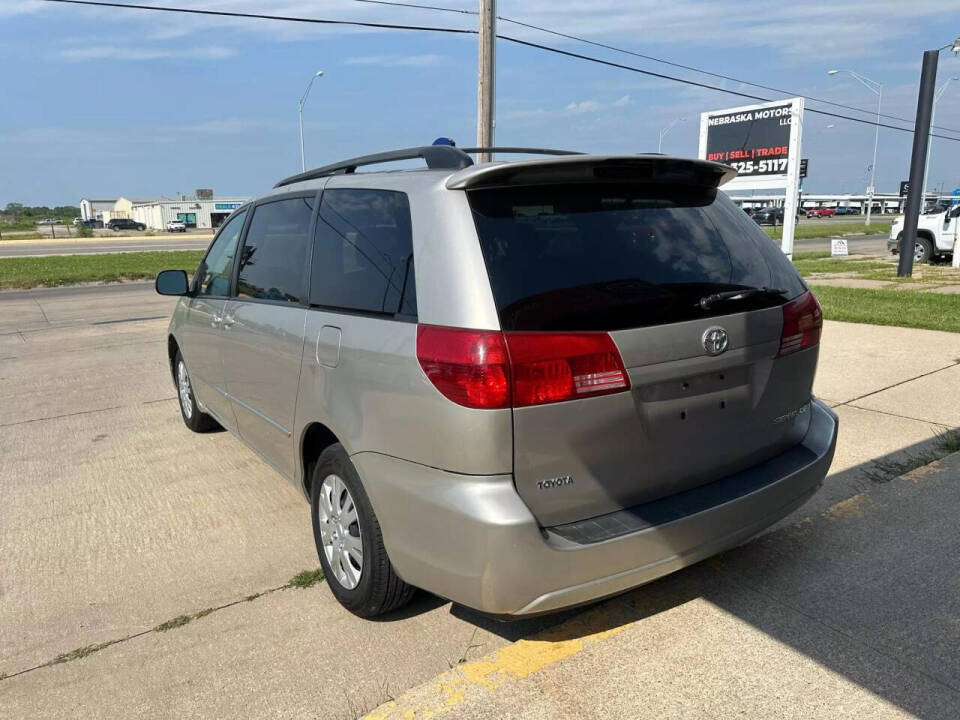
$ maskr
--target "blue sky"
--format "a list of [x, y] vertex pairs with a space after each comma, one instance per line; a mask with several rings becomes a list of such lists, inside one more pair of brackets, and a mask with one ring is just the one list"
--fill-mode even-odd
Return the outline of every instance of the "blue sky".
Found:
[[[426, 143], [444, 134], [467, 146], [475, 141], [476, 36], [335, 29], [256, 20], [216, 19], [127, 10], [78, 7], [23, 0], [0, 0], [0, 203], [74, 204], [83, 196], [156, 197], [212, 186], [218, 195], [254, 195], [299, 169], [296, 101], [314, 70], [323, 69], [304, 110], [308, 167], [359, 154]], [[884, 113], [914, 117], [921, 51], [951, 42], [960, 31], [956, 0], [722, 1], [500, 0], [498, 14], [724, 74], [864, 108], [875, 108], [876, 97], [849, 76], [827, 77], [829, 67], [851, 68], [884, 83]], [[686, 117], [665, 138], [664, 153], [696, 155], [699, 112], [751, 101], [499, 42], [496, 142], [607, 152], [656, 151], [659, 130], [678, 116]], [[873, 127], [807, 114], [804, 121], [803, 155], [811, 160], [806, 192], [863, 192], [873, 149]], [[184, 7], [475, 28], [475, 16], [396, 8], [343, 0], [163, 0]], [[772, 97], [777, 95], [500, 23], [499, 32], [647, 69]], [[881, 129], [877, 189], [892, 190], [908, 175], [911, 134]], [[929, 186], [960, 187], [960, 143], [934, 139]], [[960, 131], [960, 79], [949, 87], [937, 107], [937, 123]], [[960, 74], [960, 58], [943, 52], [937, 84]], [[476, 9], [476, 1], [435, 0], [446, 7]]]

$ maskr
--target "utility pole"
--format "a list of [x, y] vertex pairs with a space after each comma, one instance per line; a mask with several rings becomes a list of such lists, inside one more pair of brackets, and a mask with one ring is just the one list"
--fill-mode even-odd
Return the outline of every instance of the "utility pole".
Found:
[[922, 202], [924, 169], [927, 156], [939, 55], [939, 50], [924, 51], [913, 142], [908, 192], [902, 237], [899, 249], [898, 276], [907, 277], [912, 276], [918, 221]]
[[[479, 0], [479, 25], [477, 127], [477, 147], [494, 147], [495, 93], [495, 49], [496, 27], [496, 0]], [[477, 155], [477, 162], [487, 162], [493, 159], [490, 153], [482, 152]]]

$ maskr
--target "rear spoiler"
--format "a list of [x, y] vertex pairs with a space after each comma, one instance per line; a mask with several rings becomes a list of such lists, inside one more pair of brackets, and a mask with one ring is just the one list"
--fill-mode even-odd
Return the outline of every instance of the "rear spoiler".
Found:
[[517, 185], [615, 181], [627, 181], [683, 184], [701, 187], [716, 188], [737, 176], [736, 170], [729, 166], [712, 162], [655, 155], [570, 155], [504, 163], [492, 163], [471, 166], [453, 173], [444, 184], [449, 189], [471, 189]]

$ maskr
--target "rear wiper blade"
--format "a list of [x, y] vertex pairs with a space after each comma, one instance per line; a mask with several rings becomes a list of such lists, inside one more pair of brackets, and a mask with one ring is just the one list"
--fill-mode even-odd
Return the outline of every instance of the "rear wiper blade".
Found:
[[719, 301], [737, 299], [741, 299], [761, 294], [766, 295], [777, 295], [784, 296], [789, 292], [785, 289], [762, 287], [749, 287], [739, 289], [716, 293], [705, 296], [700, 299], [698, 304], [702, 309], [707, 310], [715, 303]]

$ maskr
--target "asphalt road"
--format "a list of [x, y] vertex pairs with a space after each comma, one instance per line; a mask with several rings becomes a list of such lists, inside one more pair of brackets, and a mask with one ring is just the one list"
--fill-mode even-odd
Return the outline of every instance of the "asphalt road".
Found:
[[815, 390], [841, 415], [841, 436], [831, 476], [809, 504], [753, 543], [602, 604], [540, 619], [500, 623], [421, 592], [410, 608], [376, 622], [363, 621], [340, 609], [324, 583], [305, 590], [282, 588], [298, 570], [317, 567], [307, 505], [294, 488], [228, 433], [192, 434], [181, 422], [165, 356], [165, 328], [174, 300], [155, 295], [149, 283], [0, 293], [0, 717], [91, 718], [125, 717], [356, 718], [379, 706], [373, 717], [539, 718], [732, 717], [895, 717], [956, 718], [960, 702], [960, 543], [954, 511], [960, 504], [960, 467], [950, 477], [876, 484], [864, 473], [878, 457], [899, 460], [928, 446], [934, 427], [960, 425], [960, 410], [948, 388], [960, 384], [960, 335], [828, 322], [824, 331]]
[[[211, 235], [188, 236], [169, 234], [145, 237], [141, 239], [121, 238], [97, 238], [54, 241], [0, 241], [0, 257], [29, 257], [55, 255], [86, 254], [171, 250], [203, 250], [210, 244]], [[886, 234], [850, 238], [850, 252], [869, 254], [886, 254]], [[829, 238], [797, 239], [794, 246], [799, 250], [830, 250]]]
[[[888, 253], [886, 243], [888, 234], [875, 234], [877, 235], [847, 236], [848, 247], [850, 254], [884, 255]], [[795, 240], [795, 251], [815, 251], [830, 250], [830, 238], [803, 238]]]
[[208, 234], [202, 235], [186, 235], [170, 233], [139, 238], [77, 238], [58, 240], [4, 241], [0, 242], [0, 257], [25, 257], [55, 255], [90, 254], [148, 251], [177, 250], [204, 250], [210, 243], [212, 236]]

